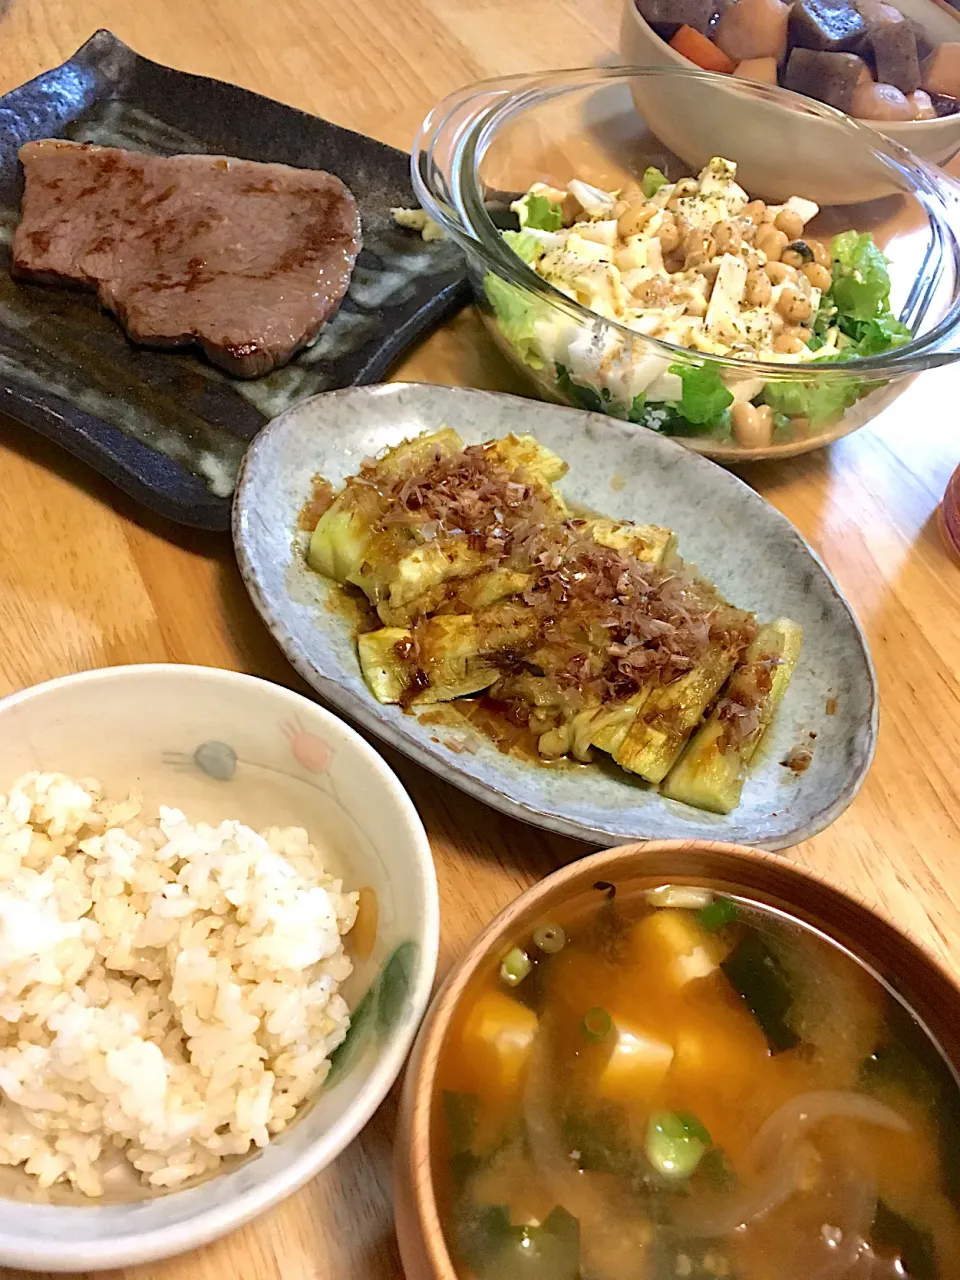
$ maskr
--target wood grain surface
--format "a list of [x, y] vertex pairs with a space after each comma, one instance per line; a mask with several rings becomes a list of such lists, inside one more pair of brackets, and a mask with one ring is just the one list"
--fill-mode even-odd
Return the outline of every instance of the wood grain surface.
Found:
[[[876, 763], [857, 801], [832, 828], [788, 854], [896, 920], [960, 977], [960, 570], [941, 546], [934, 516], [943, 490], [960, 457], [957, 415], [960, 375], [944, 371], [921, 378], [876, 425], [816, 454], [743, 472], [807, 536], [851, 599], [872, 644], [881, 687], [881, 731]], [[620, 0], [271, 0], [0, 0], [0, 93], [64, 59], [99, 27], [108, 27], [137, 51], [179, 68], [230, 80], [407, 149], [424, 112], [441, 96], [478, 76], [615, 61]], [[0, 416], [0, 694], [58, 675], [102, 665], [161, 660], [231, 666], [301, 689], [246, 598], [227, 537], [180, 531], [154, 519], [53, 446]], [[401, 1275], [392, 1223], [389, 1182], [396, 1095], [391, 1096], [356, 1144], [325, 1174], [261, 1220], [204, 1250], [164, 1263], [109, 1273], [116, 1280], [391, 1280]], [[487, 920], [531, 882], [584, 850], [500, 816], [391, 754], [426, 822], [437, 862], [443, 916], [441, 973]], [[469, 310], [422, 345], [394, 373], [398, 378], [525, 391]]]

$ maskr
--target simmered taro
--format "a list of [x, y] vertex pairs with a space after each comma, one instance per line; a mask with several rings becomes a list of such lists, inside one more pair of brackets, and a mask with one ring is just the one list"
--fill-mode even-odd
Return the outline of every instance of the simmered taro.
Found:
[[864, 67], [863, 61], [854, 54], [821, 51], [804, 48], [794, 48], [787, 65], [784, 82], [786, 88], [801, 93], [844, 111], [849, 111]]
[[715, 31], [716, 44], [736, 63], [749, 59], [772, 57], [779, 63], [786, 55], [789, 7], [778, 0], [735, 0], [725, 11]]
[[675, 1280], [949, 1280], [960, 1244], [960, 1164], [956, 1155], [960, 1108], [957, 1078], [931, 1038], [903, 1003], [868, 970], [820, 935], [742, 899], [697, 886], [599, 885], [504, 948], [529, 958], [519, 982], [495, 955], [466, 988], [441, 1053], [433, 1115], [434, 1178], [447, 1245], [461, 1280]]

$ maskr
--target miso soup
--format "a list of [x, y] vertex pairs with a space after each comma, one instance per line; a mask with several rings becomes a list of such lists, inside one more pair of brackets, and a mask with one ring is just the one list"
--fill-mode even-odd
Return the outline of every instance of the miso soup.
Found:
[[475, 978], [462, 1000], [441, 1053], [432, 1127], [438, 1203], [449, 1249], [460, 1277], [489, 1280], [943, 1280], [960, 1275], [960, 1098], [956, 1076], [925, 1029], [899, 999], [854, 956], [803, 925], [742, 898], [686, 886], [653, 889], [602, 884], [554, 918], [543, 921]]

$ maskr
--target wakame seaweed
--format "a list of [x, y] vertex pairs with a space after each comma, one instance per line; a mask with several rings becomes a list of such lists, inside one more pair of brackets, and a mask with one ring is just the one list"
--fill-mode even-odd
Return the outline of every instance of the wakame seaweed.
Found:
[[503, 1206], [478, 1207], [463, 1203], [457, 1217], [457, 1246], [464, 1260], [480, 1280], [580, 1280], [579, 1222], [558, 1205], [539, 1226], [515, 1226], [511, 1224], [509, 1210]]
[[793, 1003], [793, 994], [780, 961], [770, 943], [754, 929], [748, 929], [730, 954], [721, 964], [722, 971], [741, 996], [762, 1029], [773, 1052], [784, 1051], [793, 1047], [799, 1042], [799, 1038], [789, 1025], [787, 1018]]
[[929, 1233], [922, 1230], [880, 1201], [877, 1206], [871, 1234], [872, 1245], [882, 1249], [894, 1251], [910, 1280], [939, 1280], [939, 1271], [936, 1260], [933, 1239]]

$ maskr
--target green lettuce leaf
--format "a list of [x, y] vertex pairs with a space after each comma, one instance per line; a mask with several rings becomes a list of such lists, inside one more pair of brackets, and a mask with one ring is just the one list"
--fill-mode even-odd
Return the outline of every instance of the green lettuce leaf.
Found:
[[839, 316], [837, 322], [839, 329], [850, 341], [850, 346], [844, 348], [844, 355], [854, 355], [858, 357], [864, 357], [881, 353], [905, 344], [910, 341], [912, 334], [890, 311], [869, 320], [856, 320], [846, 316]]
[[733, 402], [734, 397], [723, 383], [719, 374], [713, 366], [678, 364], [669, 367], [669, 372], [680, 377], [683, 389], [679, 407], [684, 418], [695, 426], [706, 426], [716, 423]]
[[562, 225], [561, 206], [552, 204], [546, 196], [535, 194], [528, 194], [521, 203], [520, 218], [521, 227], [530, 227], [541, 230], [550, 231], [559, 231]]
[[503, 239], [516, 255], [529, 265], [534, 264], [544, 251], [543, 246], [537, 238], [526, 231], [513, 231], [507, 230], [501, 233]]
[[852, 380], [825, 377], [814, 381], [787, 381], [768, 383], [762, 394], [763, 402], [771, 407], [775, 416], [784, 415], [789, 418], [806, 417], [812, 426], [817, 426], [841, 413], [855, 402], [866, 388], [863, 383]]
[[719, 438], [729, 438], [732, 432], [729, 410], [724, 410], [716, 419], [704, 424], [693, 423], [684, 416], [680, 402], [656, 401], [647, 402], [643, 395], [637, 395], [628, 414], [628, 421], [667, 436], [700, 436], [708, 433]]
[[502, 279], [492, 272], [488, 272], [484, 278], [484, 290], [501, 332], [523, 361], [533, 369], [543, 369], [544, 362], [535, 349], [534, 338], [534, 328], [542, 310], [541, 304], [526, 290]]
[[666, 175], [656, 167], [651, 166], [645, 169], [641, 183], [642, 193], [647, 199], [651, 199], [659, 189], [668, 183]]
[[891, 285], [887, 261], [870, 234], [848, 231], [833, 238], [831, 249], [833, 264], [833, 281], [829, 295], [840, 316], [865, 321], [880, 317], [888, 312]]

